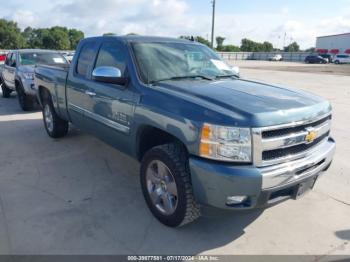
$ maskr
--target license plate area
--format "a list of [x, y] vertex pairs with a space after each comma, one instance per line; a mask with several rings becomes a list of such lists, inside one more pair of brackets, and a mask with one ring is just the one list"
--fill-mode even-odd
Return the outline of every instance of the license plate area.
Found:
[[298, 199], [304, 195], [306, 193], [312, 189], [313, 189], [314, 186], [318, 177], [319, 176], [316, 176], [309, 179], [298, 184], [295, 188], [294, 193], [292, 196], [293, 199]]

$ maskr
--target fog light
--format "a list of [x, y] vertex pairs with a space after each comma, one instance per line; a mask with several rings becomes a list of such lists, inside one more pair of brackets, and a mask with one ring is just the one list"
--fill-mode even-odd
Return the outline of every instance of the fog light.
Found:
[[228, 198], [227, 196], [226, 204], [229, 205], [233, 205], [240, 204], [247, 200], [248, 198], [248, 196], [229, 196]]

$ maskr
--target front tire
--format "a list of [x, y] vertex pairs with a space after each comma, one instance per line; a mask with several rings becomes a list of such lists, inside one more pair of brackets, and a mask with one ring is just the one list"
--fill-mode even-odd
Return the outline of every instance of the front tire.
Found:
[[16, 86], [16, 90], [19, 103], [20, 106], [23, 111], [29, 111], [33, 109], [34, 105], [34, 101], [33, 97], [27, 95], [24, 90], [21, 84], [17, 84]]
[[148, 151], [143, 158], [141, 165], [141, 170], [140, 175], [141, 185], [144, 197], [149, 208], [153, 215], [162, 223], [171, 227], [178, 227], [189, 223], [197, 219], [200, 215], [200, 209], [194, 198], [189, 169], [187, 151], [179, 144], [172, 143], [155, 147]]
[[60, 138], [65, 136], [68, 132], [69, 127], [69, 123], [58, 116], [54, 109], [52, 101], [51, 96], [49, 96], [44, 99], [43, 104], [42, 110], [44, 125], [47, 133], [50, 137], [55, 138]]
[[2, 94], [3, 98], [9, 98], [11, 93], [12, 93], [12, 90], [8, 88], [2, 80], [0, 80], [0, 84], [2, 89]]

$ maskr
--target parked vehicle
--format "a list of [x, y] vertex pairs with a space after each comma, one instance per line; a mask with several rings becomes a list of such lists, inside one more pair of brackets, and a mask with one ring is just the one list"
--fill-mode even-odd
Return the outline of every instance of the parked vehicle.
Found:
[[268, 61], [283, 61], [283, 56], [280, 54], [276, 54], [268, 59], [270, 60]]
[[61, 54], [65, 57], [68, 62], [71, 63], [71, 61], [72, 61], [74, 56], [74, 52], [62, 52]]
[[206, 205], [229, 210], [243, 210], [266, 207], [290, 198], [297, 198], [313, 187], [317, 179], [330, 165], [335, 149], [335, 141], [330, 137], [331, 115], [331, 104], [324, 99], [308, 93], [238, 78], [218, 55], [204, 45], [179, 39], [133, 36], [92, 37], [81, 41], [69, 69], [38, 65], [35, 71], [35, 84], [38, 89], [38, 98], [42, 106], [44, 126], [49, 136], [55, 138], [64, 137], [68, 133], [69, 122], [94, 135], [141, 162], [140, 175], [141, 186], [147, 205], [156, 218], [166, 225], [174, 227], [183, 225], [196, 219], [200, 214], [200, 206]]
[[330, 54], [320, 54], [318, 55], [327, 60], [327, 63], [333, 63], [333, 56]]
[[343, 64], [350, 63], [350, 55], [336, 55], [334, 58], [334, 63], [337, 64]]
[[6, 54], [0, 54], [0, 64], [4, 64], [6, 58]]
[[36, 91], [34, 87], [34, 68], [36, 64], [58, 65], [63, 64], [63, 65], [68, 63], [64, 57], [56, 51], [38, 50], [28, 50], [24, 49], [20, 50], [11, 51], [7, 54], [4, 67], [0, 75], [0, 82], [2, 85], [2, 91], [3, 97], [8, 98], [13, 91], [17, 92], [19, 103], [21, 107], [24, 111], [31, 110], [36, 100]]
[[312, 64], [317, 63], [321, 64], [320, 63], [324, 64], [328, 63], [328, 59], [326, 59], [318, 55], [310, 55], [305, 58], [305, 63], [310, 63]]

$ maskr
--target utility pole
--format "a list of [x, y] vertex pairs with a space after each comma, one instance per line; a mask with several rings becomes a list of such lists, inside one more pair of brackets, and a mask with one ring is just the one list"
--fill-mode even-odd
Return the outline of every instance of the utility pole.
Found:
[[215, 5], [216, 0], [212, 0], [212, 25], [211, 40], [211, 46], [213, 49], [214, 45], [214, 36], [215, 20]]
[[285, 45], [287, 34], [285, 31], [283, 44], [282, 50], [283, 49], [285, 48]]

